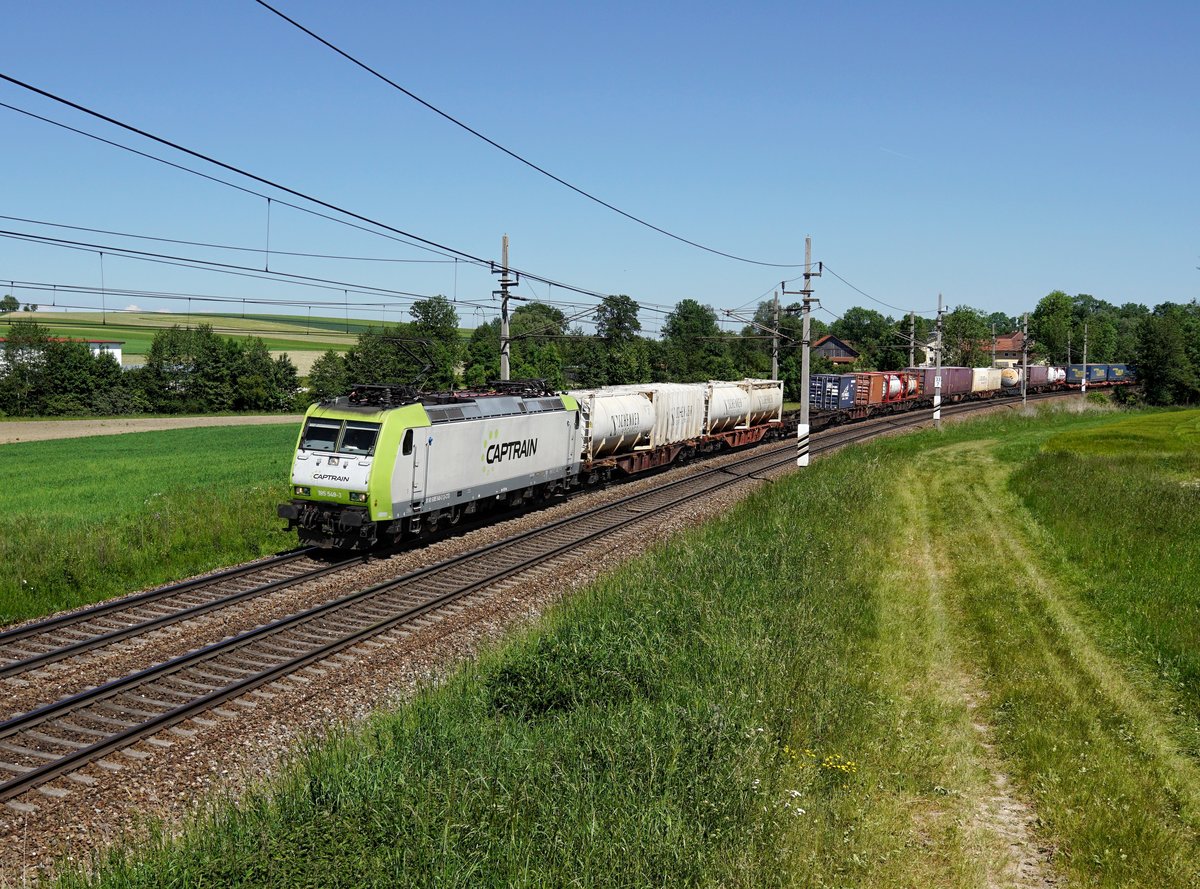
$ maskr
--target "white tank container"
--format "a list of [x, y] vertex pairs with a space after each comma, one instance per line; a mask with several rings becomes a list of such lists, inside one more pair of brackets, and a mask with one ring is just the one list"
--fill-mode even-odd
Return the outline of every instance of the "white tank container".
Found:
[[1022, 371], [1014, 367], [1008, 367], [1001, 370], [1001, 386], [1006, 389], [1019, 387], [1021, 381]]
[[891, 373], [885, 373], [883, 385], [883, 400], [890, 401], [898, 400], [901, 396], [903, 387], [901, 379], [897, 374]]
[[743, 381], [749, 387], [751, 396], [751, 412], [749, 420], [750, 426], [768, 422], [780, 422], [782, 418], [783, 392], [783, 381], [778, 381], [755, 379], [747, 379]]
[[710, 381], [707, 385], [707, 417], [704, 429], [706, 434], [714, 434], [749, 425], [749, 419], [752, 409], [752, 402], [749, 386], [744, 383]]
[[993, 368], [972, 368], [972, 385], [971, 389], [972, 393], [999, 390], [1001, 386], [1001, 370]]
[[585, 427], [584, 446], [584, 459], [594, 460], [651, 446], [657, 415], [656, 404], [643, 392], [611, 388], [594, 390], [577, 390], [567, 392], [579, 402]]
[[1048, 383], [1061, 383], [1066, 381], [1066, 372], [1064, 368], [1058, 367], [1049, 367], [1047, 376], [1048, 380]]

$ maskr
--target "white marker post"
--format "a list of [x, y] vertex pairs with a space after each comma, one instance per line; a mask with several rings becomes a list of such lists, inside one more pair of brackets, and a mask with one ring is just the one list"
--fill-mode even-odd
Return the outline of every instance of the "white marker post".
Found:
[[935, 361], [936, 365], [934, 382], [933, 417], [935, 428], [941, 429], [941, 396], [942, 380], [941, 369], [942, 347], [943, 303], [942, 296], [939, 292], [936, 331]]

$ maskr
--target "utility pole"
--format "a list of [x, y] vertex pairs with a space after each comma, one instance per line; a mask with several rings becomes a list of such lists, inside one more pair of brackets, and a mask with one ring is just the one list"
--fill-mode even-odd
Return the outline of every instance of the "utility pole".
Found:
[[780, 344], [779, 340], [780, 310], [779, 294], [777, 290], [774, 296], [773, 309], [773, 329], [774, 327], [772, 342], [772, 375], [771, 379], [775, 381], [779, 380], [779, 352]]
[[809, 453], [810, 427], [809, 417], [810, 409], [810, 342], [811, 328], [810, 321], [812, 297], [811, 278], [820, 276], [824, 266], [820, 262], [817, 273], [811, 272], [811, 237], [806, 237], [805, 254], [804, 288], [800, 291], [786, 291], [786, 282], [781, 282], [781, 290], [784, 295], [802, 295], [802, 337], [801, 400], [800, 416], [797, 429], [797, 467], [808, 467], [810, 458]]
[[501, 299], [500, 358], [500, 379], [507, 382], [510, 378], [510, 349], [511, 345], [509, 329], [509, 315], [508, 308], [510, 296], [509, 289], [519, 283], [519, 275], [511, 278], [508, 266], [508, 254], [509, 240], [506, 233], [502, 240], [502, 262], [499, 269], [492, 263], [491, 273], [500, 275], [499, 283], [500, 291], [493, 291], [493, 297], [499, 295]]
[[941, 393], [942, 383], [941, 370], [942, 364], [943, 310], [943, 297], [939, 292], [936, 325], [936, 342], [935, 351], [936, 365], [934, 383], [933, 415], [935, 428], [941, 430]]
[[995, 323], [993, 321], [992, 326], [992, 367], [995, 368], [996, 364], [996, 352], [997, 348], [996, 327]]
[[1087, 365], [1088, 324], [1085, 319], [1084, 330], [1084, 336], [1083, 355], [1082, 359], [1083, 365], [1083, 370], [1081, 384], [1081, 395], [1086, 396], [1088, 376]]
[[1021, 383], [1022, 401], [1023, 407], [1027, 405], [1028, 356], [1028, 313], [1026, 312], [1023, 317], [1023, 321], [1022, 330], [1023, 334], [1022, 345], [1022, 372]]
[[1067, 360], [1068, 370], [1070, 365], [1072, 362], [1071, 335], [1071, 329], [1069, 325], [1068, 330], [1067, 356]]
[[910, 311], [910, 327], [909, 340], [908, 367], [911, 368], [915, 366], [915, 311]]

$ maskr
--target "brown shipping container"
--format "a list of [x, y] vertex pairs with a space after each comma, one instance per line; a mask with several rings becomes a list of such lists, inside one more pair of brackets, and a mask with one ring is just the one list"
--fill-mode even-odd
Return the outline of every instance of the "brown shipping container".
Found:
[[1046, 384], [1048, 377], [1048, 367], [1040, 365], [1033, 365], [1028, 368], [1028, 385], [1035, 386], [1040, 386]]
[[855, 406], [882, 404], [884, 379], [882, 374], [876, 373], [856, 373], [855, 400]]

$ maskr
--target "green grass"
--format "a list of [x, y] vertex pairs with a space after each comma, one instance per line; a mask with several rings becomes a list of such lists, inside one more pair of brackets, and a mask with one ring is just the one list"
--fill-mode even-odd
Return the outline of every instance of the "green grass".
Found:
[[[105, 886], [253, 885], [886, 887], [1008, 885], [1015, 879], [1011, 829], [1040, 877], [1073, 885], [1191, 887], [1200, 882], [1197, 828], [1196, 710], [1179, 706], [1178, 673], [1157, 673], [1150, 655], [1165, 638], [1098, 591], [1113, 584], [1108, 562], [1093, 562], [1091, 546], [1102, 543], [1133, 580], [1163, 579], [1145, 556], [1189, 527], [1195, 516], [1165, 508], [1160, 528], [1095, 539], [1095, 514], [1137, 505], [1140, 486], [1118, 487], [1095, 507], [1085, 495], [1106, 474], [1073, 476], [1051, 461], [1130, 459], [1085, 453], [1113, 435], [1152, 436], [1169, 458], [1142, 447], [1150, 479], [1186, 492], [1192, 449], [1174, 447], [1195, 420], [1183, 413], [1138, 415], [1091, 412], [995, 417], [846, 450], [755, 495], [722, 520], [678, 537], [588, 588], [512, 644], [491, 652], [394, 713], [378, 713], [365, 727], [310, 744], [277, 781], [234, 805], [223, 801], [176, 836], [159, 833], [109, 857], [89, 883]], [[1173, 551], [1176, 613], [1180, 641], [1199, 624], [1187, 594], [1200, 586], [1200, 563], [1191, 549]], [[1038, 501], [1050, 486], [1082, 521], [1073, 533], [1043, 524], [1060, 506]], [[1031, 818], [1005, 818], [1004, 799], [1032, 806]]]
[[297, 428], [285, 424], [177, 430], [2, 445], [0, 454], [0, 621], [5, 623], [91, 602], [102, 598], [294, 546], [274, 513], [274, 505], [287, 499], [288, 471]]

